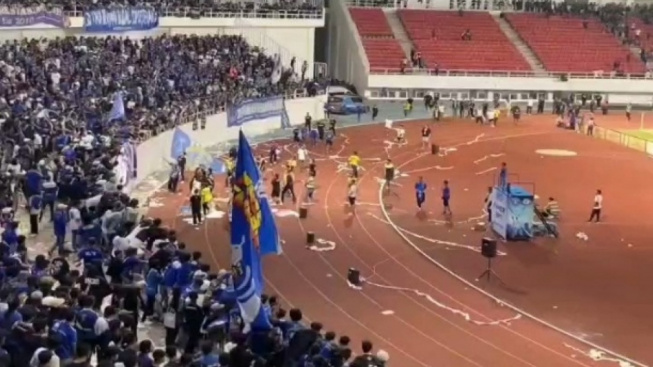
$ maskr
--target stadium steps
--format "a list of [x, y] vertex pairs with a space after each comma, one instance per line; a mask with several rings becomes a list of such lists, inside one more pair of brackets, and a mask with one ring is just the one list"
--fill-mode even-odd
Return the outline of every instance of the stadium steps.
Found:
[[498, 24], [500, 28], [506, 36], [514, 45], [528, 63], [536, 75], [546, 75], [546, 70], [541, 62], [530, 48], [521, 38], [509, 23], [497, 12], [491, 12], [492, 16]]
[[399, 43], [406, 56], [406, 59], [410, 61], [411, 49], [415, 48], [410, 40], [406, 31], [402, 23], [396, 10], [394, 9], [385, 9], [384, 11], [389, 25], [393, 33], [394, 37]]

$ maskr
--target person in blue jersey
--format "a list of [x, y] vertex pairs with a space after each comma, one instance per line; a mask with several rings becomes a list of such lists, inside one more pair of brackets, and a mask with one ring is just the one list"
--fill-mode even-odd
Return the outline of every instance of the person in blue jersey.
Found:
[[506, 187], [508, 178], [508, 171], [506, 162], [502, 162], [500, 169], [499, 177], [499, 181], [498, 183], [499, 187], [504, 188]]
[[50, 250], [50, 255], [57, 249], [59, 254], [65, 253], [65, 248], [64, 248], [68, 222], [68, 215], [66, 205], [62, 204], [59, 204], [55, 211], [53, 223], [53, 229], [55, 237], [55, 242], [53, 246]]
[[50, 218], [51, 223], [54, 218], [54, 213], [55, 203], [57, 199], [58, 193], [58, 187], [55, 181], [51, 178], [44, 181], [42, 184], [43, 210], [40, 212], [39, 221], [43, 220], [43, 216], [46, 208], [49, 208]]
[[163, 280], [163, 276], [160, 270], [160, 266], [159, 262], [155, 260], [156, 261], [150, 261], [149, 266], [149, 270], [145, 278], [146, 286], [145, 295], [146, 293], [146, 299], [144, 311], [141, 319], [141, 323], [145, 321], [147, 317], [150, 317], [154, 315], [154, 308], [157, 294], [159, 293], [159, 287]]
[[451, 215], [452, 213], [450, 206], [451, 192], [451, 188], [450, 188], [448, 180], [444, 180], [442, 190], [442, 197], [443, 211], [443, 215]]
[[98, 264], [102, 264], [104, 257], [102, 252], [96, 244], [93, 243], [85, 247], [78, 251], [77, 255], [80, 261], [85, 265], [92, 263]]
[[203, 342], [200, 347], [201, 351], [201, 355], [199, 361], [201, 367], [220, 367], [219, 359], [219, 355], [214, 352], [214, 348], [212, 343], [208, 342]]
[[415, 184], [416, 201], [418, 209], [419, 211], [423, 210], [423, 206], [426, 200], [426, 194], [428, 187], [422, 176], [420, 176]]
[[192, 264], [190, 255], [186, 252], [179, 254], [179, 261], [182, 265], [177, 269], [175, 285], [176, 286], [182, 289], [191, 283], [192, 279], [191, 276], [193, 269], [194, 265]]
[[13, 221], [6, 224], [1, 236], [0, 237], [4, 243], [8, 246], [9, 250], [9, 254], [13, 254], [16, 250], [18, 245], [20, 235], [18, 229], [18, 221]]
[[124, 282], [130, 283], [134, 281], [134, 275], [141, 273], [145, 264], [143, 260], [138, 257], [138, 250], [135, 248], [129, 248], [125, 250], [125, 258], [123, 262], [123, 267], [121, 276]]
[[51, 332], [58, 336], [60, 341], [60, 346], [54, 351], [63, 363], [68, 362], [74, 358], [78, 340], [77, 331], [74, 327], [73, 324], [75, 318], [75, 314], [70, 308], [60, 309], [58, 314], [59, 316], [52, 325]]
[[94, 346], [98, 344], [100, 336], [109, 330], [109, 325], [106, 319], [102, 317], [92, 308], [95, 302], [92, 296], [81, 296], [79, 300], [79, 306], [80, 308], [76, 315], [75, 328], [77, 330], [78, 342]]
[[30, 196], [28, 200], [29, 210], [29, 233], [33, 236], [39, 235], [39, 219], [43, 214], [43, 196], [40, 194], [35, 194]]
[[29, 198], [33, 195], [38, 194], [41, 192], [43, 177], [40, 171], [35, 168], [31, 168], [25, 175], [25, 182], [24, 191], [25, 197]]

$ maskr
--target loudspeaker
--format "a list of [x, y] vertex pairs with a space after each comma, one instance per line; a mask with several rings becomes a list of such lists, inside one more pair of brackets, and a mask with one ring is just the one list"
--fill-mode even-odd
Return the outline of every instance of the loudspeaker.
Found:
[[437, 155], [439, 152], [439, 146], [435, 144], [432, 144], [431, 147], [431, 151], [433, 155]]
[[308, 211], [307, 207], [303, 207], [303, 206], [299, 208], [299, 218], [302, 219], [306, 219], [307, 217]]
[[307, 244], [310, 245], [314, 244], [315, 242], [315, 234], [312, 232], [308, 232], [307, 235]]
[[355, 286], [359, 286], [361, 284], [360, 273], [357, 269], [353, 268], [349, 268], [347, 276], [347, 279], [349, 283]]
[[484, 257], [489, 258], [493, 258], [497, 256], [497, 242], [496, 240], [491, 238], [486, 237], [482, 239], [481, 248], [481, 253]]

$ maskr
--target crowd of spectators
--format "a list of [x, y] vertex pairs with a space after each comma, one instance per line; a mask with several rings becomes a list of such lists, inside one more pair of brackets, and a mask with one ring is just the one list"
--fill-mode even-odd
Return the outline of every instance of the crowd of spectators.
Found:
[[[320, 323], [304, 324], [300, 309], [284, 310], [273, 296], [264, 296], [265, 308], [275, 328], [269, 332], [252, 335], [240, 318], [229, 271], [210, 268], [199, 252], [191, 252], [159, 218], [141, 218], [138, 200], [128, 195], [118, 168], [128, 154], [127, 147], [204, 112], [210, 114], [242, 99], [275, 95], [299, 89], [314, 94], [320, 83], [304, 81], [286, 68], [279, 82], [273, 83], [271, 77], [277, 62], [238, 36], [164, 36], [138, 40], [111, 38], [66, 38], [51, 40], [15, 40], [0, 46], [0, 139], [2, 143], [2, 171], [0, 175], [0, 366], [19, 367], [102, 366], [118, 367], [185, 366], [343, 366], [352, 355], [349, 337], [325, 331]], [[29, 237], [43, 234], [46, 222], [52, 223], [51, 251], [28, 258]], [[363, 342], [362, 352], [351, 365], [381, 364], [370, 342]], [[165, 330], [165, 342], [141, 339], [140, 326]], [[109, 118], [117, 94], [122, 96], [126, 113], [116, 121]], [[183, 155], [175, 164], [173, 172], [185, 169]]]
[[249, 44], [240, 36], [164, 36], [139, 40], [111, 37], [103, 38], [73, 37], [50, 40], [33, 40], [9, 41], [0, 47], [0, 66], [3, 82], [0, 86], [0, 114], [6, 121], [1, 128], [6, 132], [16, 131], [16, 126], [26, 120], [37, 123], [78, 121], [93, 126], [102, 121], [110, 110], [115, 93], [120, 92], [123, 96], [129, 122], [124, 126], [134, 138], [140, 138], [185, 121], [186, 117], [224, 109], [226, 105], [244, 99], [299, 92], [303, 91], [304, 84], [291, 73], [287, 73], [278, 84], [272, 83], [270, 78], [275, 66], [275, 60]]
[[321, 17], [323, 12], [323, 0], [285, 0], [263, 1], [228, 1], [216, 0], [212, 1], [196, 0], [147, 0], [143, 1], [123, 0], [57, 0], [51, 1], [33, 0], [29, 1], [1, 0], [0, 6], [9, 6], [10, 8], [44, 6], [51, 8], [63, 9], [66, 14], [73, 16], [82, 16], [84, 11], [129, 6], [150, 7], [156, 9], [161, 16], [196, 17], [203, 17], [218, 16], [223, 17], [238, 16], [264, 18], [270, 17], [281, 18], [310, 18]]

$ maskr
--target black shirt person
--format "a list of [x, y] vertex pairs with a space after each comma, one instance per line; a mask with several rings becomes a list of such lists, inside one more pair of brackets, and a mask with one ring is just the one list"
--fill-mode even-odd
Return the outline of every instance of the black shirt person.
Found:
[[281, 193], [281, 202], [283, 202], [285, 198], [286, 194], [290, 193], [291, 196], [294, 204], [296, 201], [296, 196], [294, 190], [294, 177], [292, 173], [293, 172], [287, 172], [285, 176], [285, 183], [283, 189]]
[[334, 119], [330, 119], [329, 122], [329, 129], [333, 134], [335, 137], [336, 133], [336, 120]]
[[281, 190], [281, 181], [280, 177], [278, 173], [275, 173], [275, 174], [271, 181], [272, 191], [271, 196], [274, 201], [274, 202], [278, 203], [280, 202]]
[[177, 163], [179, 167], [180, 171], [180, 178], [183, 183], [185, 180], [185, 170], [187, 162], [186, 154], [184, 151], [177, 159]]
[[389, 159], [388, 159], [385, 164], [384, 169], [385, 171], [386, 191], [390, 191], [390, 186], [395, 176], [395, 167], [391, 160]]
[[312, 128], [312, 118], [308, 112], [305, 117], [305, 127], [309, 132]]
[[200, 224], [202, 221], [202, 202], [199, 190], [196, 189], [191, 196], [190, 199], [191, 210], [193, 219], [193, 224], [196, 225]]
[[326, 126], [324, 122], [322, 121], [318, 121], [316, 125], [317, 126], [318, 134], [320, 140], [324, 140], [325, 132], [325, 128]]

